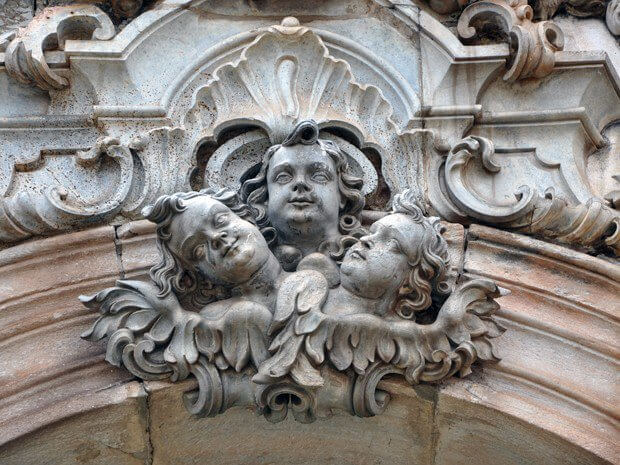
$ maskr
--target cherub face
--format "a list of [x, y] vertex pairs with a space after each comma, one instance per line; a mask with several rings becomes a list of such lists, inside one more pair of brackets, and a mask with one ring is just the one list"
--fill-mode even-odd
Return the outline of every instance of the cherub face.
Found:
[[412, 267], [408, 264], [410, 257], [416, 257], [416, 244], [419, 244], [423, 228], [406, 215], [402, 214], [391, 214], [374, 223], [370, 228], [370, 234], [361, 238], [359, 242], [349, 249], [343, 260], [341, 267], [341, 282], [344, 287], [357, 295], [372, 299], [377, 299], [385, 295], [391, 295], [400, 288]]
[[286, 236], [295, 237], [299, 235], [306, 236], [322, 231], [329, 233], [337, 231], [341, 197], [338, 187], [338, 176], [332, 159], [318, 144], [310, 145], [299, 145], [289, 147], [282, 147], [277, 150], [270, 161], [267, 173], [268, 197], [267, 213], [273, 226]]
[[271, 253], [263, 236], [254, 225], [240, 218], [221, 202], [205, 196], [186, 201], [187, 209], [173, 219], [170, 229], [172, 234], [170, 248], [180, 257], [186, 265], [195, 268], [204, 276], [214, 281], [232, 284], [239, 284], [245, 282], [264, 265]]

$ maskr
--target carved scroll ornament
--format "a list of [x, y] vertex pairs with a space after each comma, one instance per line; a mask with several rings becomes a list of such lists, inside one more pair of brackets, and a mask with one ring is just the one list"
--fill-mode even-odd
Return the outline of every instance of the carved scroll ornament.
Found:
[[493, 144], [490, 140], [477, 136], [470, 136], [455, 145], [446, 160], [444, 171], [445, 186], [449, 197], [464, 215], [506, 228], [572, 245], [592, 248], [596, 250], [610, 250], [616, 256], [620, 255], [620, 212], [609, 207], [604, 200], [593, 197], [585, 203], [575, 204], [560, 196], [556, 196], [553, 188], [549, 188], [542, 194], [527, 186], [521, 186], [515, 194], [515, 201], [510, 205], [495, 203], [480, 196], [468, 181], [466, 173], [469, 163], [480, 163], [489, 174], [497, 173], [502, 169], [495, 159], [495, 152]]
[[459, 36], [465, 43], [474, 43], [487, 33], [500, 34], [500, 39], [510, 44], [511, 54], [503, 80], [510, 82], [530, 77], [541, 78], [549, 74], [553, 69], [555, 62], [555, 52], [564, 49], [564, 38], [562, 30], [551, 21], [533, 22], [533, 10], [526, 0], [483, 0], [471, 4], [464, 10], [459, 18], [457, 30]]
[[51, 50], [63, 50], [65, 41], [69, 39], [82, 39], [86, 37], [95, 40], [108, 40], [114, 37], [115, 33], [114, 25], [106, 14], [94, 5], [87, 5], [77, 4], [68, 6], [50, 7], [45, 9], [31, 21], [26, 28], [21, 28], [17, 32], [13, 31], [0, 38], [0, 47], [6, 41], [5, 64], [8, 74], [23, 84], [36, 86], [46, 90], [59, 90], [67, 88], [70, 84], [67, 79], [51, 69], [43, 52]]
[[[20, 192], [11, 197], [0, 198], [0, 244], [28, 238], [34, 235], [45, 235], [110, 219], [123, 208], [123, 204], [129, 199], [134, 177], [134, 159], [128, 147], [120, 145], [118, 140], [110, 137], [101, 137], [91, 149], [77, 152], [74, 161], [75, 169], [96, 173], [115, 173], [115, 181], [106, 184], [98, 194], [97, 198], [85, 199], [62, 187], [47, 187], [41, 192]], [[16, 167], [25, 173], [40, 164], [42, 160], [38, 159], [29, 164], [21, 164]]]
[[363, 202], [363, 181], [350, 174], [345, 155], [334, 142], [318, 138], [318, 128], [314, 122], [301, 122], [284, 142], [267, 150], [260, 173], [244, 182], [240, 192], [204, 190], [163, 196], [144, 211], [146, 217], [156, 223], [160, 262], [151, 269], [151, 282], [119, 281], [116, 286], [82, 298], [82, 303], [101, 314], [91, 329], [82, 336], [93, 341], [108, 336], [106, 360], [115, 365], [122, 365], [141, 379], [168, 379], [176, 381], [195, 376], [199, 387], [185, 395], [185, 406], [196, 415], [216, 415], [232, 405], [253, 405], [271, 421], [281, 421], [289, 410], [298, 421], [311, 422], [321, 413], [337, 407], [363, 417], [383, 412], [390, 398], [376, 387], [386, 374], [401, 374], [410, 384], [441, 381], [456, 374], [466, 376], [476, 360], [497, 360], [491, 340], [504, 332], [493, 317], [500, 305], [494, 300], [507, 292], [488, 280], [476, 279], [452, 286], [447, 276], [448, 264], [447, 246], [437, 219], [425, 217], [409, 190], [395, 196], [391, 210], [365, 230], [358, 222]]

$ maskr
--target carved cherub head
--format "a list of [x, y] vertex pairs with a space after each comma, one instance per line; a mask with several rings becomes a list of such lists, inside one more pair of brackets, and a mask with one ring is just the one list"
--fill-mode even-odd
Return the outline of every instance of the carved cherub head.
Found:
[[195, 291], [200, 286], [217, 284], [233, 286], [245, 282], [264, 265], [271, 253], [264, 238], [254, 223], [247, 207], [240, 202], [236, 194], [225, 190], [215, 193], [208, 191], [181, 193], [162, 196], [154, 204], [143, 211], [144, 216], [157, 224], [157, 243], [162, 257], [160, 262], [151, 269], [151, 277], [161, 290], [161, 295], [166, 295], [173, 290], [179, 296]]
[[347, 155], [334, 142], [318, 138], [319, 128], [312, 120], [299, 123], [283, 143], [272, 146], [265, 152], [260, 170], [255, 177], [244, 182], [241, 189], [242, 198], [256, 211], [256, 222], [264, 232], [275, 229], [275, 240], [297, 246], [300, 250], [316, 251], [318, 244], [341, 234], [346, 234], [360, 226], [358, 217], [364, 205], [364, 197], [361, 191], [363, 180], [348, 173]]
[[370, 228], [370, 234], [362, 237], [358, 243], [349, 249], [341, 265], [341, 285], [353, 293], [368, 299], [392, 299], [393, 303], [389, 308], [403, 318], [412, 319], [415, 313], [425, 310], [432, 305], [432, 292], [444, 294], [449, 291], [446, 276], [448, 262], [447, 245], [441, 234], [438, 218], [426, 218], [413, 199], [413, 195], [408, 190], [394, 198], [392, 213], [377, 221]]

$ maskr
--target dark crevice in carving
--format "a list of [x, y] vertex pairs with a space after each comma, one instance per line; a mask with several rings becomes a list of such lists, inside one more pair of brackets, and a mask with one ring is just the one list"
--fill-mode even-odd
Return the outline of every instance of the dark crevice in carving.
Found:
[[117, 263], [119, 267], [119, 275], [120, 279], [125, 279], [125, 272], [122, 257], [122, 243], [119, 236], [119, 229], [120, 225], [114, 225], [114, 241], [116, 256]]
[[366, 196], [366, 204], [365, 208], [369, 210], [380, 211], [385, 211], [391, 196], [391, 192], [389, 187], [386, 182], [382, 172], [382, 161], [379, 154], [375, 149], [367, 148], [362, 150], [366, 157], [370, 160], [378, 175], [378, 183], [377, 187], [373, 192]]
[[145, 459], [145, 465], [152, 465], [153, 462], [154, 450], [151, 434], [152, 425], [151, 412], [152, 405], [151, 404], [151, 396], [152, 394], [150, 389], [145, 382], [141, 382], [142, 387], [145, 392], [144, 418], [145, 424], [145, 431], [146, 449], [147, 455]]
[[190, 186], [192, 190], [196, 191], [200, 190], [203, 185], [207, 163], [218, 147], [218, 143], [208, 141], [201, 144], [196, 153], [196, 165], [195, 167], [190, 175]]

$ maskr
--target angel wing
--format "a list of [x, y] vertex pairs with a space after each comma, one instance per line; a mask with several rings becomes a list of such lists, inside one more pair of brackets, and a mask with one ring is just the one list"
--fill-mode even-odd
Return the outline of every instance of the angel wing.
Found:
[[323, 384], [323, 379], [317, 369], [313, 367], [302, 350], [302, 346], [307, 335], [316, 330], [325, 316], [321, 311], [322, 306], [327, 298], [329, 287], [328, 281], [320, 272], [312, 270], [303, 270], [290, 275], [282, 284], [278, 293], [275, 312], [269, 330], [270, 335], [278, 332], [269, 348], [275, 354], [259, 366], [258, 372], [253, 379], [256, 383], [265, 384], [289, 374], [298, 383], [305, 386], [319, 386]]
[[[284, 329], [277, 335], [271, 348], [276, 350], [275, 354], [260, 367], [256, 382], [267, 382], [275, 377], [290, 374], [298, 383], [310, 386], [320, 374], [315, 367], [321, 365], [327, 358], [340, 372], [352, 367], [357, 374], [364, 374], [369, 365], [376, 361], [395, 366], [402, 371], [408, 381], [414, 385], [422, 381], [437, 381], [459, 373], [462, 377], [470, 373], [470, 365], [477, 359], [496, 360], [489, 339], [500, 335], [504, 331], [492, 318], [492, 314], [500, 307], [493, 299], [507, 292], [490, 281], [477, 279], [470, 281], [458, 287], [443, 305], [435, 322], [429, 325], [421, 325], [409, 320], [381, 318], [372, 314], [326, 315], [314, 309], [304, 314], [299, 312], [289, 320]], [[289, 305], [283, 316], [291, 314]]]
[[[229, 306], [218, 318], [209, 319], [197, 313], [184, 310], [173, 293], [163, 298], [158, 297], [158, 288], [152, 283], [120, 280], [115, 287], [106, 289], [92, 296], [80, 296], [84, 305], [101, 313], [91, 328], [81, 336], [86, 339], [97, 340], [109, 336], [105, 359], [116, 366], [123, 365], [135, 375], [143, 379], [161, 379], [169, 377], [174, 381], [186, 378], [192, 371], [201, 356], [221, 369], [233, 367], [238, 371], [244, 368], [250, 359], [257, 365], [268, 356], [266, 334], [271, 314], [264, 306], [245, 301], [231, 301]], [[223, 305], [222, 301], [213, 305]]]

